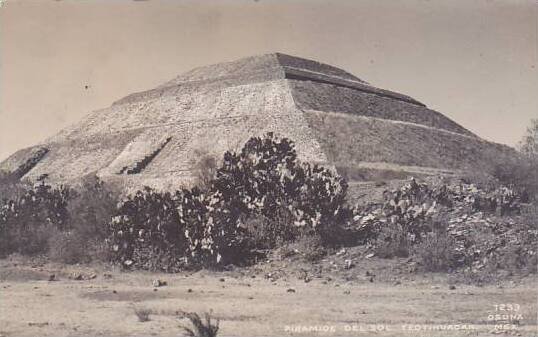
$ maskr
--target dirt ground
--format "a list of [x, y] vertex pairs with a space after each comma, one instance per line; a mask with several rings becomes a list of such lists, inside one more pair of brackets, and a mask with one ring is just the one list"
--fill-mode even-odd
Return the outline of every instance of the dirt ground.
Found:
[[[537, 281], [535, 276], [508, 280], [481, 286], [459, 283], [446, 275], [426, 274], [394, 274], [395, 267], [388, 262], [374, 261], [354, 266], [332, 278], [329, 272], [314, 272], [301, 266], [294, 268], [295, 272], [282, 272], [282, 263], [270, 261], [261, 266], [220, 272], [201, 271], [192, 273], [167, 274], [143, 272], [124, 272], [103, 266], [68, 266], [10, 258], [0, 261], [0, 336], [178, 336], [184, 334], [179, 325], [190, 325], [186, 320], [177, 318], [177, 311], [212, 312], [220, 321], [219, 336], [313, 336], [489, 336], [494, 335], [537, 336]], [[139, 322], [134, 309], [150, 309], [151, 313], [147, 322]], [[167, 285], [154, 288], [151, 282], [156, 279], [166, 281]], [[54, 273], [54, 281], [49, 280]]]

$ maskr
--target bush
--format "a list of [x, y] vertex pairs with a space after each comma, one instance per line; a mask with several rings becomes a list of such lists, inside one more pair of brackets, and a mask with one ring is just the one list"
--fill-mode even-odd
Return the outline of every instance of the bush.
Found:
[[110, 257], [105, 242], [107, 235], [106, 226], [114, 212], [119, 194], [108, 187], [97, 177], [91, 176], [85, 178], [80, 186], [75, 189], [71, 189], [67, 209], [68, 216], [66, 221], [66, 225], [63, 231], [58, 231], [48, 239], [48, 255], [52, 260], [68, 264], [85, 263], [92, 261], [108, 261]]
[[88, 244], [85, 237], [71, 231], [66, 231], [62, 232], [56, 230], [52, 232], [47, 241], [48, 256], [53, 261], [69, 264], [83, 263], [91, 261], [87, 248]]
[[20, 196], [12, 200], [3, 200], [0, 211], [0, 236], [2, 245], [0, 247], [0, 254], [20, 253], [26, 255], [45, 253], [48, 247], [47, 242], [55, 230], [61, 231], [66, 229], [68, 215], [67, 206], [69, 195], [69, 189], [62, 186], [54, 188], [42, 181], [32, 188], [26, 191]]
[[12, 179], [0, 181], [0, 187], [4, 189], [10, 186], [15, 186], [16, 193], [9, 194], [10, 198], [2, 201], [0, 212], [0, 254], [20, 253], [28, 255], [39, 254], [48, 254], [53, 260], [65, 263], [73, 263], [86, 262], [96, 259], [103, 260], [107, 259], [107, 251], [104, 246], [104, 241], [107, 236], [105, 224], [109, 221], [117, 200], [116, 193], [111, 192], [100, 180], [94, 177], [89, 177], [83, 181], [82, 185], [76, 189], [71, 189], [63, 186], [55, 187], [47, 184], [43, 179], [34, 186], [25, 185]]
[[537, 210], [536, 205], [520, 203], [521, 198], [516, 190], [501, 186], [491, 190], [483, 190], [472, 184], [462, 182], [449, 185], [430, 186], [412, 181], [400, 189], [386, 193], [384, 204], [366, 206], [361, 210], [357, 209], [354, 218], [356, 229], [373, 244], [377, 255], [386, 258], [412, 255], [428, 271], [439, 271], [464, 270], [471, 278], [483, 282], [491, 279], [496, 271], [503, 269], [512, 273], [535, 273], [537, 256], [536, 247], [538, 233]]
[[[449, 245], [450, 241], [442, 231], [434, 230], [432, 223], [437, 227], [441, 217], [454, 216], [461, 216], [465, 213], [472, 214], [479, 212], [488, 213], [497, 213], [501, 215], [516, 214], [520, 211], [520, 195], [513, 190], [505, 187], [501, 187], [489, 192], [482, 190], [471, 184], [461, 183], [454, 185], [447, 185], [443, 184], [431, 187], [424, 183], [417, 183], [413, 178], [409, 183], [394, 191], [385, 191], [384, 196], [384, 203], [376, 207], [371, 206], [359, 213], [355, 218], [359, 222], [357, 226], [364, 235], [373, 239], [378, 256], [389, 258], [395, 256], [404, 257], [412, 253], [414, 246], [422, 244], [425, 252], [438, 240], [440, 245], [445, 243]], [[432, 259], [442, 258], [442, 256], [432, 257]], [[448, 242], [442, 242], [445, 238]], [[444, 252], [435, 252], [440, 254]]]
[[456, 242], [448, 232], [446, 226], [446, 222], [437, 220], [433, 222], [431, 232], [427, 233], [422, 242], [415, 247], [413, 252], [415, 257], [425, 270], [429, 272], [448, 272], [454, 269], [458, 264], [458, 258], [456, 250]]
[[114, 214], [119, 197], [119, 192], [115, 190], [110, 186], [106, 186], [98, 177], [90, 176], [85, 178], [77, 189], [72, 191], [67, 208], [69, 216], [68, 219], [68, 231], [49, 241], [49, 254], [52, 259], [66, 263], [78, 263], [94, 261], [108, 261], [110, 257], [105, 242], [108, 235], [107, 229], [107, 225], [111, 218]]
[[277, 139], [270, 133], [264, 138], [251, 138], [245, 145], [240, 154], [227, 152], [224, 156], [223, 165], [219, 168], [214, 184], [213, 190], [221, 195], [225, 203], [229, 204], [235, 211], [249, 214], [257, 212], [270, 219], [279, 207], [286, 207], [292, 211], [295, 226], [311, 228], [315, 230], [323, 230], [323, 226], [342, 220], [349, 215], [344, 205], [347, 188], [346, 182], [334, 172], [316, 165], [303, 164], [298, 161], [293, 142], [287, 139]]
[[503, 254], [499, 256], [494, 260], [496, 263], [496, 267], [502, 269], [509, 271], [513, 273], [520, 272], [532, 274], [536, 274], [538, 265], [538, 256], [535, 254], [531, 255], [521, 247], [511, 246]]
[[195, 154], [199, 159], [195, 166], [196, 178], [198, 187], [206, 191], [211, 185], [212, 181], [215, 177], [218, 166], [216, 158], [208, 154], [199, 151], [195, 151]]
[[394, 223], [388, 225], [381, 230], [377, 238], [375, 249], [376, 255], [382, 258], [405, 257], [409, 256], [412, 243], [409, 235], [399, 223]]
[[107, 185], [96, 176], [89, 176], [84, 179], [80, 187], [72, 191], [69, 202], [67, 206], [68, 216], [68, 227], [90, 241], [103, 241], [107, 236], [107, 229], [106, 225], [114, 214], [119, 200], [119, 191], [112, 188], [112, 185]]

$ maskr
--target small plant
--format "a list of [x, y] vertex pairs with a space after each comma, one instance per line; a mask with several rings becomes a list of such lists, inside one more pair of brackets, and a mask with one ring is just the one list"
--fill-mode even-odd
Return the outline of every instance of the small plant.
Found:
[[210, 188], [212, 181], [215, 177], [218, 166], [217, 159], [209, 154], [199, 151], [195, 151], [196, 157], [200, 158], [195, 167], [196, 176], [198, 185], [201, 189], [206, 190]]
[[135, 307], [134, 312], [137, 317], [139, 322], [145, 322], [150, 321], [150, 315], [153, 313], [151, 309], [145, 308], [136, 308]]
[[399, 224], [395, 223], [382, 228], [378, 235], [376, 242], [376, 247], [375, 249], [376, 255], [382, 258], [407, 257], [409, 256], [409, 251], [412, 244], [409, 233]]
[[215, 323], [212, 322], [211, 314], [206, 312], [203, 320], [197, 313], [193, 312], [180, 312], [178, 319], [187, 318], [192, 323], [192, 328], [180, 326], [185, 331], [185, 335], [192, 337], [213, 337], [217, 335], [219, 328], [219, 324], [220, 320], [216, 319]]
[[447, 272], [456, 267], [457, 263], [456, 244], [453, 238], [447, 233], [446, 228], [438, 226], [433, 228], [432, 232], [428, 233], [423, 240], [415, 249], [414, 253], [418, 260], [426, 271], [431, 272]]
[[298, 252], [302, 258], [306, 261], [313, 262], [321, 260], [327, 253], [327, 248], [323, 245], [323, 241], [320, 235], [314, 234], [309, 235], [303, 235], [299, 237], [292, 243], [286, 247], [294, 252]]

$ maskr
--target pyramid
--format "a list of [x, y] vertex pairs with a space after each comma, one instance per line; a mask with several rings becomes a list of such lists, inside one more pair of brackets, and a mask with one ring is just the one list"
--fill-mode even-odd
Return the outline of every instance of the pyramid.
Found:
[[380, 176], [388, 177], [406, 175], [456, 174], [470, 170], [490, 171], [500, 162], [514, 158], [515, 151], [506, 146], [485, 141], [455, 122], [408, 96], [375, 87], [347, 72], [326, 64], [278, 53], [274, 53], [193, 69], [154, 89], [132, 94], [113, 103], [110, 107], [91, 113], [78, 123], [35, 146], [18, 151], [0, 164], [0, 169], [16, 175], [19, 179], [33, 181], [46, 174], [51, 183], [74, 184], [84, 176], [96, 174], [106, 181], [115, 181], [130, 189], [148, 186], [163, 190], [169, 190], [195, 183], [197, 162], [206, 155], [221, 158], [225, 150], [239, 150], [249, 138], [269, 132], [294, 140], [300, 160], [324, 165], [335, 169], [351, 181], [368, 181]]

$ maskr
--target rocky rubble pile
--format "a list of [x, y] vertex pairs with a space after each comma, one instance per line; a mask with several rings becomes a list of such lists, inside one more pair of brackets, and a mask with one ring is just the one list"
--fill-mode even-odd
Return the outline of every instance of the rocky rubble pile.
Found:
[[488, 267], [512, 270], [521, 270], [527, 268], [535, 272], [537, 259], [538, 227], [536, 221], [528, 218], [510, 216], [506, 217], [492, 216], [479, 212], [470, 215], [454, 212], [448, 224], [448, 232], [455, 240], [456, 245], [455, 250], [460, 258], [459, 263], [468, 267], [473, 271], [479, 271], [484, 270]]
[[411, 247], [420, 243], [439, 226], [448, 234], [454, 244], [451, 248], [455, 266], [467, 267], [473, 270], [482, 270], [487, 267], [520, 269], [526, 266], [532, 266], [537, 256], [536, 248], [538, 243], [538, 225], [536, 217], [536, 209], [529, 205], [522, 203], [520, 196], [513, 189], [506, 187], [488, 190], [463, 182], [433, 186], [413, 180], [399, 189], [385, 192], [383, 204], [374, 204], [355, 210], [354, 223], [356, 230], [361, 232], [363, 237], [374, 246], [388, 240], [402, 240]]

